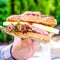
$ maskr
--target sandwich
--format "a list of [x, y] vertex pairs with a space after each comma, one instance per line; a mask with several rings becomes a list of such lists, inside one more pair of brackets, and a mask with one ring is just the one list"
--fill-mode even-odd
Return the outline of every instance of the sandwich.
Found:
[[7, 32], [9, 34], [14, 36], [15, 35], [19, 36], [21, 38], [31, 39], [39, 42], [50, 42], [51, 41], [51, 37], [53, 37], [49, 34], [58, 34], [59, 32], [59, 30], [54, 28], [53, 27], [57, 25], [57, 23], [56, 19], [53, 18], [55, 17], [49, 16], [43, 16], [45, 15], [37, 16], [30, 16], [32, 15], [28, 16], [23, 16], [25, 17], [18, 15], [13, 15], [9, 17], [8, 17], [6, 21], [6, 22], [3, 23], [4, 26], [8, 26], [4, 28], [5, 32]]

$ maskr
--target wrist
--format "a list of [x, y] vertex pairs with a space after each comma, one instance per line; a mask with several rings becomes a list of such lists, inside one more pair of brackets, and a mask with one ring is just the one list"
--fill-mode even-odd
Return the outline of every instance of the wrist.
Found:
[[13, 45], [12, 44], [10, 51], [12, 59], [16, 60], [16, 59], [13, 54], [12, 47], [13, 49]]

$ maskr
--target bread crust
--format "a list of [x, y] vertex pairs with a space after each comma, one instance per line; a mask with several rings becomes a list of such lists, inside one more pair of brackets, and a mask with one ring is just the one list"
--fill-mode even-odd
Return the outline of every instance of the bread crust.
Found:
[[24, 34], [20, 32], [10, 32], [6, 29], [4, 29], [5, 32], [11, 35], [15, 36], [15, 35], [20, 37], [23, 38], [31, 39], [35, 40], [39, 42], [50, 42], [51, 38], [50, 36], [42, 35], [44, 34], [39, 34], [31, 32], [24, 33]]
[[31, 22], [40, 24], [47, 25], [52, 27], [56, 25], [57, 25], [57, 23], [56, 19], [55, 19], [51, 16], [43, 16], [43, 15], [39, 17], [37, 16], [23, 16], [23, 17], [20, 15], [13, 15], [9, 17], [8, 17], [6, 21], [11, 22]]

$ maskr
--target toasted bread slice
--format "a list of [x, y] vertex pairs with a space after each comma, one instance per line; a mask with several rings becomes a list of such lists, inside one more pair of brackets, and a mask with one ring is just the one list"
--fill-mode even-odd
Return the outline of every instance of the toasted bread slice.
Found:
[[44, 34], [39, 34], [31, 32], [24, 33], [24, 34], [20, 32], [9, 32], [5, 27], [4, 31], [9, 34], [15, 36], [15, 35], [22, 38], [32, 39], [37, 41], [40, 42], [50, 42], [51, 38], [50, 36], [42, 35]]
[[9, 17], [8, 17], [6, 21], [11, 22], [31, 22], [41, 24], [53, 27], [53, 26], [57, 25], [57, 21], [51, 16], [25, 16], [17, 15], [13, 15]]

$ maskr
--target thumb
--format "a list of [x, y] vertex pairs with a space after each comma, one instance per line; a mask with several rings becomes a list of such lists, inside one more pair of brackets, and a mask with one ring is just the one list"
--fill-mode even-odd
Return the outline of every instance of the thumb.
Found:
[[21, 13], [22, 16], [27, 15], [31, 15], [32, 13], [32, 11], [28, 11], [24, 12], [22, 15]]
[[17, 36], [14, 36], [14, 40], [13, 44], [16, 48], [17, 46], [20, 47], [21, 45], [21, 38]]

